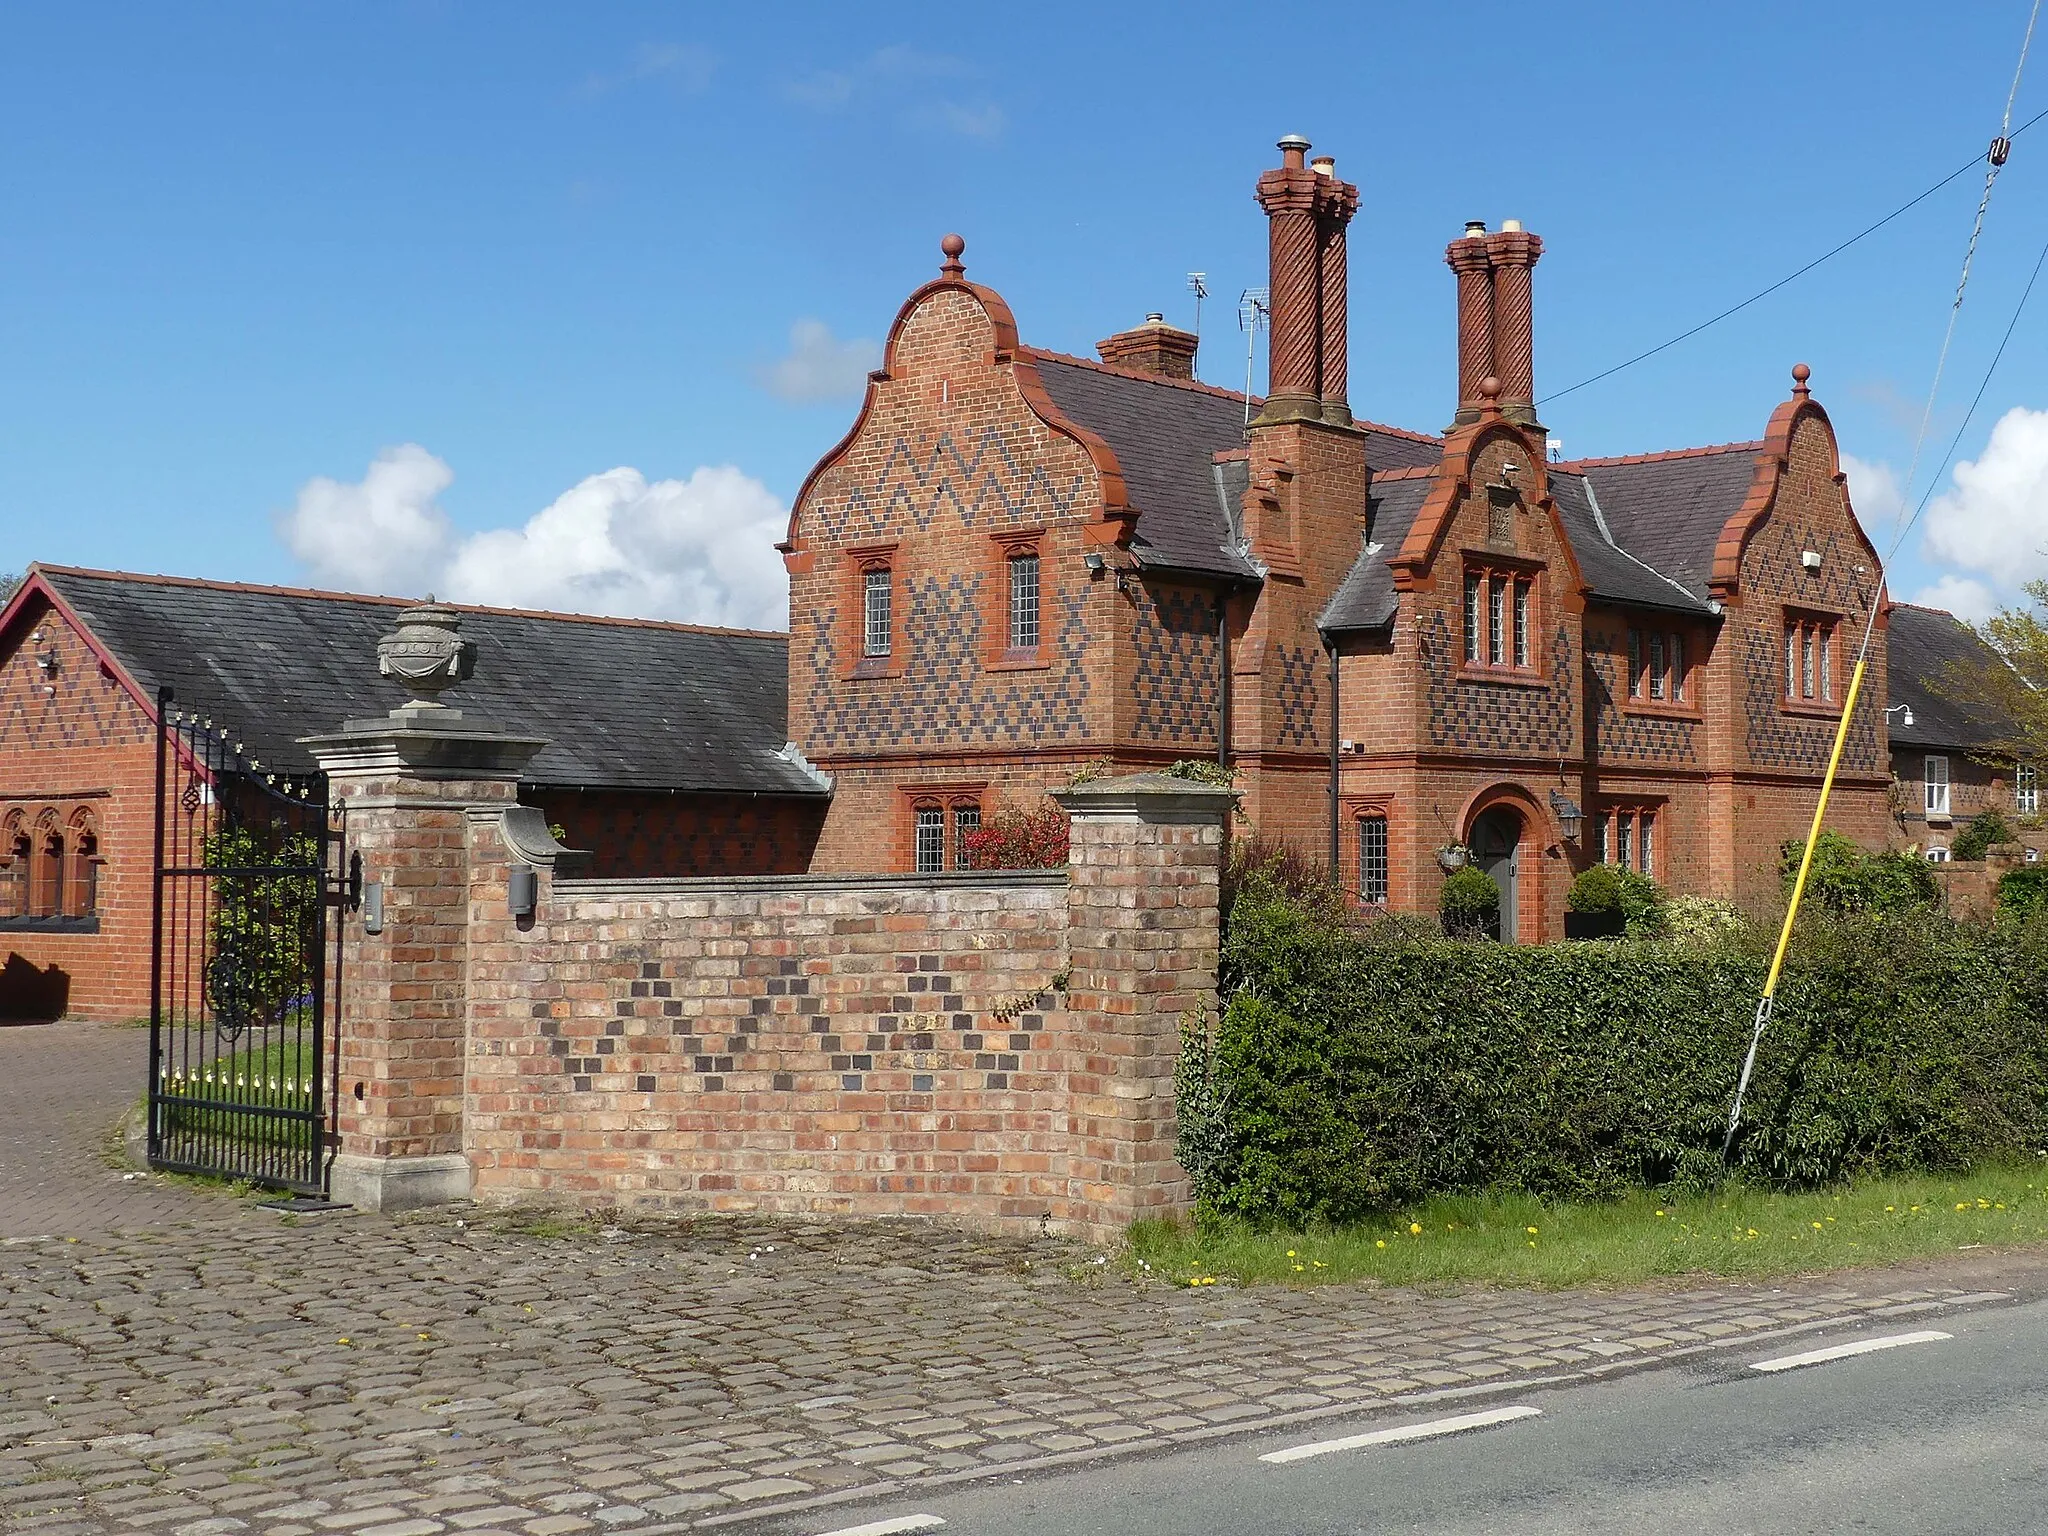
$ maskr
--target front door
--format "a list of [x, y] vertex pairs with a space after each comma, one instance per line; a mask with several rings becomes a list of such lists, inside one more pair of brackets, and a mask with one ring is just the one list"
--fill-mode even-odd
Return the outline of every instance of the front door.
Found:
[[1521, 817], [1511, 809], [1496, 808], [1483, 813], [1473, 824], [1471, 843], [1476, 866], [1493, 880], [1501, 894], [1499, 922], [1492, 936], [1511, 943], [1517, 941], [1518, 855], [1522, 829]]

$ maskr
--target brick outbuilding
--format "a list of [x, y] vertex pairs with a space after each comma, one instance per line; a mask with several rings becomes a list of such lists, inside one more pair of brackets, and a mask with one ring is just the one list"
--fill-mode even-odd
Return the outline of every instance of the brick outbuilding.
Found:
[[[304, 779], [316, 770], [301, 740], [402, 702], [403, 690], [364, 667], [402, 600], [35, 566], [0, 618], [0, 1017], [132, 1018], [148, 1014], [157, 690], [171, 688], [178, 707], [229, 733], [267, 771]], [[480, 677], [464, 693], [469, 708], [516, 731], [552, 738], [519, 783], [521, 801], [540, 808], [596, 875], [801, 873], [808, 867], [828, 795], [823, 781], [788, 748], [785, 720], [786, 638], [777, 634], [482, 608], [460, 608], [464, 632], [481, 651]]]

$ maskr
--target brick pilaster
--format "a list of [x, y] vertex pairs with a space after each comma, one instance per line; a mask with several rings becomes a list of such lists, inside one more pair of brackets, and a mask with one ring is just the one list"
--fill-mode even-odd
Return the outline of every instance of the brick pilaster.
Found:
[[1191, 1201], [1187, 1178], [1175, 1159], [1173, 1087], [1180, 1015], [1187, 1009], [1214, 1006], [1219, 945], [1219, 888], [1225, 824], [1236, 793], [1163, 775], [1138, 775], [1075, 786], [1053, 796], [1071, 814], [1068, 1007], [1093, 1036], [1081, 1044], [1070, 1081], [1074, 1173], [1100, 1215], [1096, 1226], [1114, 1229], [1140, 1217], [1185, 1211]]
[[[336, 1030], [338, 1145], [330, 1179], [335, 1198], [372, 1209], [400, 1209], [466, 1196], [470, 1177], [462, 1151], [471, 889], [471, 822], [479, 811], [495, 814], [516, 802], [519, 770], [542, 744], [483, 731], [426, 730], [371, 720], [309, 743], [337, 802], [346, 809], [348, 848], [361, 857], [364, 888], [377, 887], [361, 912], [345, 913]], [[381, 930], [370, 931], [376, 904], [381, 899]]]

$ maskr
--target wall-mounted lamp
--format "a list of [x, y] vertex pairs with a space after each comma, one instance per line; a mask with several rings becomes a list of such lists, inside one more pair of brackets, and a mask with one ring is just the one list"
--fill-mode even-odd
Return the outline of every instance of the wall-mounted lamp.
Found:
[[1560, 825], [1564, 840], [1575, 843], [1579, 837], [1584, 815], [1580, 807], [1568, 797], [1554, 789], [1549, 792], [1549, 804]]
[[1821, 569], [1822, 563], [1822, 554], [1816, 550], [1808, 549], [1801, 553], [1800, 560], [1803, 567], [1809, 571], [1817, 571]]
[[1909, 728], [1916, 723], [1910, 705], [1902, 704], [1887, 707], [1885, 712], [1888, 717], [1895, 713], [1901, 714], [1900, 724], [1904, 727]]
[[1117, 592], [1122, 593], [1127, 590], [1127, 582], [1134, 573], [1130, 568], [1111, 565], [1103, 554], [1098, 551], [1088, 551], [1084, 556], [1084, 564], [1092, 579], [1108, 573], [1114, 576]]
[[509, 913], [516, 918], [531, 917], [537, 908], [538, 886], [538, 871], [533, 865], [515, 864], [509, 869], [507, 889]]
[[359, 910], [365, 933], [374, 935], [382, 932], [385, 925], [385, 908], [383, 883], [371, 880], [362, 886]]

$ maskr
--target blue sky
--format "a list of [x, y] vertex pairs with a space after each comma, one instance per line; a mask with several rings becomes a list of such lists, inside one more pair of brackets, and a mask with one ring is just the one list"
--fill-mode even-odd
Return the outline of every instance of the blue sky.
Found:
[[[748, 623], [772, 617], [777, 570], [760, 539], [858, 405], [850, 389], [905, 293], [935, 271], [939, 234], [962, 231], [970, 274], [1007, 295], [1028, 341], [1078, 353], [1154, 308], [1189, 324], [1188, 270], [1209, 273], [1204, 376], [1242, 382], [1234, 296], [1264, 278], [1264, 227], [1249, 191], [1281, 132], [1306, 133], [1362, 191], [1352, 238], [1352, 403], [1364, 416], [1433, 430], [1453, 408], [1452, 285], [1440, 251], [1466, 218], [1520, 217], [1547, 242], [1537, 281], [1539, 395], [1598, 371], [1766, 284], [1983, 150], [2004, 106], [2028, 3], [1363, 6], [1292, 12], [1186, 5], [913, 6], [445, 3], [36, 5], [0, 2], [0, 569], [33, 559], [264, 581], [321, 579]], [[1756, 437], [1800, 358], [1857, 460], [1865, 522], [1887, 543], [1881, 466], [1904, 472], [1980, 184], [1973, 173], [1838, 261], [1717, 329], [1544, 411], [1573, 457]], [[1961, 449], [1976, 477], [1946, 489], [1938, 549], [1910, 542], [1893, 591], [1906, 597], [1948, 576], [1967, 607], [2048, 569], [2048, 290], [2038, 294]], [[2048, 122], [2019, 140], [1995, 198], [1929, 451], [1945, 446], [2048, 233]], [[2034, 59], [2015, 120], [2048, 106], [2048, 56]]]

